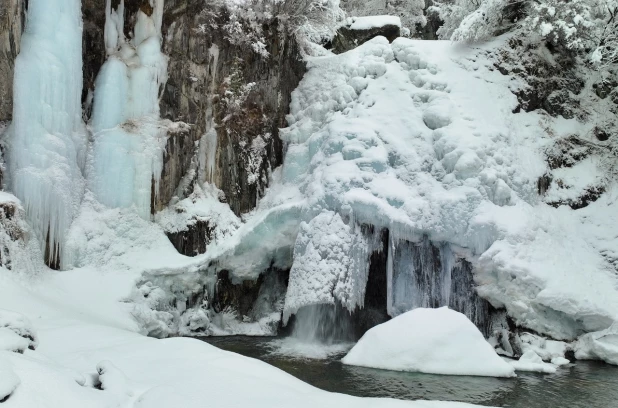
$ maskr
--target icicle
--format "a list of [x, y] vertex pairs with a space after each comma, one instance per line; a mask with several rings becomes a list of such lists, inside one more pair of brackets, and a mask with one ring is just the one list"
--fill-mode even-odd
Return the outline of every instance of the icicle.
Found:
[[132, 42], [127, 44], [123, 34], [124, 16], [124, 0], [116, 10], [111, 10], [111, 3], [107, 1], [105, 41], [109, 56], [97, 77], [94, 98], [92, 126], [94, 134], [93, 162], [92, 173], [89, 177], [93, 191], [98, 201], [110, 207], [135, 207], [140, 217], [148, 219], [151, 214], [153, 201], [157, 195], [163, 164], [163, 154], [167, 138], [167, 131], [159, 116], [159, 91], [167, 78], [167, 57], [161, 53], [161, 21], [163, 9], [163, 0], [156, 0], [152, 17], [139, 10]]
[[15, 62], [13, 136], [8, 154], [12, 177], [12, 189], [22, 201], [50, 266], [59, 268], [67, 232], [81, 200], [84, 186], [82, 174], [85, 157], [87, 138], [81, 115], [82, 67], [82, 35], [81, 4], [80, 0], [31, 0], [29, 4], [27, 24], [22, 40], [21, 52]]
[[[204, 158], [200, 162], [200, 179], [208, 183], [215, 184], [216, 153], [218, 141], [215, 126], [212, 102], [212, 98], [208, 98], [206, 110], [205, 114], [206, 130], [200, 141], [200, 157]], [[215, 96], [216, 90], [216, 77], [219, 53], [218, 47], [214, 44], [209, 48], [209, 72], [211, 73], [210, 94]]]

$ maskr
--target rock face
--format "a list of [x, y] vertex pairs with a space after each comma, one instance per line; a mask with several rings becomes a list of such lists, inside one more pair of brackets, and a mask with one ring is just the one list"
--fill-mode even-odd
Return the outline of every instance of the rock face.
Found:
[[196, 165], [198, 170], [189, 176], [196, 182], [210, 181], [223, 191], [232, 210], [238, 215], [252, 210], [267, 184], [269, 171], [282, 163], [283, 149], [278, 128], [286, 126], [285, 117], [289, 110], [291, 92], [296, 88], [305, 70], [295, 40], [276, 19], [265, 21], [262, 28], [267, 56], [255, 52], [250, 43], [231, 42], [226, 26], [230, 19], [225, 11], [204, 4], [200, 1], [167, 0], [165, 6], [163, 34], [165, 40], [164, 51], [170, 58], [168, 71], [169, 76], [161, 101], [162, 117], [190, 124], [190, 132], [164, 168], [163, 177], [175, 170], [175, 176], [161, 185], [155, 209], [159, 210], [167, 204], [174, 194], [175, 187], [190, 168], [196, 142], [200, 142]]
[[205, 254], [207, 245], [211, 241], [214, 228], [211, 226], [209, 221], [198, 220], [192, 225], [188, 225], [185, 230], [174, 232], [168, 232], [166, 233], [171, 242], [179, 253], [188, 256], [195, 256], [204, 252]]
[[[306, 70], [293, 35], [275, 19], [262, 22], [262, 32], [266, 53], [255, 51], [251, 42], [230, 40], [230, 17], [226, 10], [195, 0], [166, 0], [163, 21], [163, 52], [169, 56], [168, 79], [165, 88], [161, 90], [161, 117], [176, 122], [183, 122], [188, 125], [169, 132], [160, 184], [153, 195], [152, 213], [165, 209], [174, 197], [183, 198], [190, 194], [195, 183], [211, 182], [225, 194], [225, 200], [237, 215], [252, 211], [266, 187], [270, 170], [282, 164], [283, 145], [279, 137], [279, 128], [286, 126], [285, 116], [289, 111], [291, 93], [297, 86]], [[96, 76], [105, 59], [103, 32], [106, 12], [98, 0], [83, 0], [84, 28], [84, 112], [87, 117], [90, 112], [90, 100]], [[198, 238], [191, 236], [205, 231], [187, 228], [189, 235], [170, 237], [182, 253], [194, 255], [205, 252], [204, 237]], [[147, 9], [148, 1], [138, 0], [125, 0], [125, 35], [128, 35], [138, 10]]]
[[19, 52], [20, 40], [25, 18], [25, 9], [23, 0], [0, 0], [0, 121], [10, 121], [12, 117], [13, 81], [13, 76], [14, 60]]

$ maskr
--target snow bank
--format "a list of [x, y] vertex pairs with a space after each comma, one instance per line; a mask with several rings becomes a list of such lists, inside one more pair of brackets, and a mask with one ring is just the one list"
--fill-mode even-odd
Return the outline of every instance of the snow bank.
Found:
[[379, 28], [388, 25], [393, 25], [398, 27], [402, 27], [401, 19], [397, 16], [381, 15], [379, 16], [351, 17], [349, 23], [351, 23], [349, 28], [353, 30], [368, 30], [374, 28]]
[[405, 371], [452, 375], [466, 375], [508, 377], [514, 377], [514, 369], [499, 357], [477, 328], [462, 314], [444, 307], [437, 309], [418, 308], [401, 315], [368, 331], [342, 361], [346, 364], [400, 371]]

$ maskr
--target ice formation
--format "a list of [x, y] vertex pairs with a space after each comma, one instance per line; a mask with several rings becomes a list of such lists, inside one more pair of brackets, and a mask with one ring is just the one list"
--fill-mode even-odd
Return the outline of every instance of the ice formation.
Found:
[[405, 371], [452, 375], [467, 375], [509, 377], [515, 376], [513, 368], [499, 357], [478, 329], [462, 314], [451, 310], [446, 307], [435, 309], [418, 308], [403, 314], [387, 322], [371, 328], [342, 360], [344, 364], [355, 365], [400, 371]]
[[29, 4], [26, 28], [21, 40], [21, 51], [15, 62], [14, 95], [14, 107], [11, 142], [9, 148], [10, 185], [13, 191], [22, 201], [30, 221], [49, 264], [58, 267], [63, 255], [66, 237], [71, 223], [77, 212], [84, 189], [83, 172], [86, 159], [87, 134], [82, 120], [81, 103], [82, 79], [82, 35], [81, 2], [77, 0], [31, 0]]
[[[351, 311], [362, 306], [368, 259], [360, 252], [371, 251], [364, 242], [372, 237], [358, 232], [388, 230], [388, 308], [393, 316], [415, 307], [452, 306], [482, 320], [486, 314], [478, 297], [469, 296], [473, 287], [496, 308], [503, 308], [520, 325], [557, 339], [572, 340], [586, 332], [603, 330], [618, 318], [618, 299], [611, 258], [618, 253], [617, 241], [602, 228], [603, 220], [614, 219], [610, 197], [603, 197], [580, 211], [548, 206], [537, 193], [537, 180], [548, 170], [541, 151], [551, 143], [543, 131], [549, 121], [560, 137], [566, 137], [578, 122], [548, 118], [538, 113], [512, 113], [517, 104], [509, 78], [495, 71], [482, 48], [463, 47], [440, 41], [424, 42], [400, 38], [390, 44], [380, 36], [345, 54], [309, 58], [309, 71], [293, 95], [288, 127], [281, 134], [288, 147], [283, 166], [273, 173], [271, 186], [257, 208], [231, 238], [212, 247], [208, 255], [196, 263], [197, 270], [227, 269], [239, 280], [254, 279], [271, 265], [292, 269], [284, 313], [286, 317], [306, 306], [321, 304], [342, 304]], [[353, 241], [359, 254], [345, 253]]]
[[142, 218], [150, 219], [153, 196], [157, 191], [163, 163], [163, 153], [167, 137], [166, 124], [159, 119], [159, 92], [167, 77], [167, 57], [161, 53], [161, 22], [163, 11], [163, 0], [150, 0], [153, 7], [152, 15], [148, 16], [143, 10], [138, 11], [132, 39], [126, 39], [124, 33], [124, 0], [115, 11], [111, 9], [111, 0], [107, 0], [106, 9], [105, 42], [108, 58], [96, 78], [92, 122], [92, 130], [94, 135], [93, 162], [89, 180], [96, 199], [100, 202], [112, 208], [134, 207]]
[[347, 225], [338, 213], [327, 211], [319, 214], [308, 223], [301, 224], [294, 250], [294, 263], [290, 272], [290, 282], [288, 288], [283, 318], [284, 323], [303, 306], [340, 303], [350, 311], [362, 306], [368, 277], [369, 266], [367, 259], [373, 248], [362, 233], [361, 228], [355, 224]]

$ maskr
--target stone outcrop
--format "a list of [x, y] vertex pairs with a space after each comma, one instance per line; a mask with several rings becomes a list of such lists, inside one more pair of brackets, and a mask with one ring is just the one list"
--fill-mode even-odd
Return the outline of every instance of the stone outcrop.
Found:
[[378, 36], [384, 36], [391, 42], [393, 41], [401, 35], [401, 29], [398, 25], [388, 24], [382, 26], [365, 29], [353, 29], [349, 26], [344, 26], [338, 29], [337, 33], [332, 42], [332, 51], [337, 54], [345, 52], [355, 48], [372, 39]]
[[231, 41], [227, 26], [229, 19], [227, 12], [194, 0], [167, 0], [165, 6], [163, 34], [165, 39], [164, 51], [170, 58], [168, 71], [169, 77], [161, 100], [161, 115], [173, 121], [182, 121], [190, 124], [190, 131], [183, 145], [164, 168], [163, 177], [175, 168], [176, 176], [160, 187], [155, 210], [162, 209], [173, 196], [169, 186], [179, 183], [190, 167], [196, 143], [201, 140], [202, 145], [197, 160], [201, 170], [192, 175], [200, 181], [210, 181], [223, 191], [232, 210], [238, 215], [248, 212], [254, 208], [268, 182], [269, 171], [282, 163], [283, 146], [279, 136], [279, 128], [286, 126], [285, 116], [288, 112], [292, 92], [298, 84], [305, 70], [295, 39], [277, 19], [264, 21], [262, 27], [267, 57], [255, 51], [250, 43]]
[[172, 232], [166, 232], [169, 239], [179, 253], [188, 256], [195, 256], [206, 252], [206, 248], [212, 239], [214, 228], [209, 221], [197, 220], [192, 224], [187, 226], [184, 230]]

